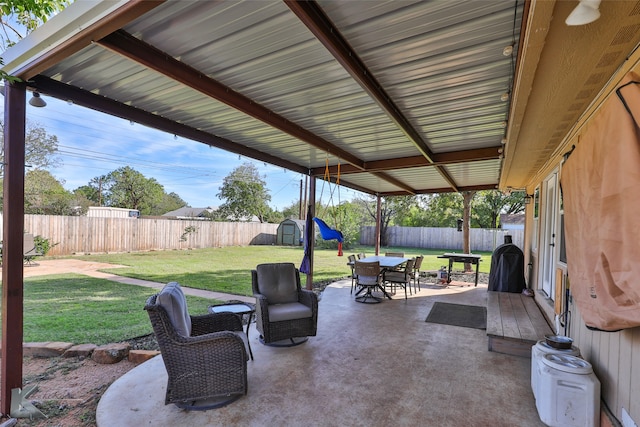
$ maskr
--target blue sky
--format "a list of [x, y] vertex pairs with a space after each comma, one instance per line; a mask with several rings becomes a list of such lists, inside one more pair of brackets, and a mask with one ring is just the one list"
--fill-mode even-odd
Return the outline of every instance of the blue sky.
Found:
[[[27, 104], [27, 123], [43, 127], [49, 135], [58, 137], [60, 166], [49, 170], [69, 190], [85, 185], [93, 178], [127, 165], [140, 172], [148, 178], [154, 177], [164, 188], [167, 193], [175, 192], [192, 207], [218, 206], [224, 202], [216, 197], [223, 180], [236, 166], [248, 161], [256, 165], [266, 183], [271, 196], [270, 207], [280, 210], [298, 201], [302, 174], [237, 155], [196, 142], [169, 134], [82, 107], [42, 95], [48, 105], [41, 109]], [[341, 200], [351, 199], [357, 192], [341, 187]], [[4, 102], [0, 102], [0, 108], [4, 115]], [[328, 191], [322, 198], [328, 198]], [[319, 180], [318, 185], [320, 191], [321, 184]]]

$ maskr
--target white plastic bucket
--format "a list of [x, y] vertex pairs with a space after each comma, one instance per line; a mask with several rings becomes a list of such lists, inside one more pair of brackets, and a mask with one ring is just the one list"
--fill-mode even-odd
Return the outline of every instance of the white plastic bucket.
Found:
[[593, 372], [591, 364], [583, 359], [570, 355], [549, 353], [544, 355], [542, 359], [544, 365], [540, 373], [536, 405], [541, 421], [551, 427], [599, 427], [600, 397], [600, 383]]
[[539, 341], [532, 347], [531, 362], [531, 388], [535, 399], [538, 393], [537, 389], [539, 382], [540, 373], [544, 365], [542, 359], [545, 354], [566, 354], [579, 357], [580, 355], [579, 347], [573, 346], [569, 349], [557, 349], [550, 346], [544, 339]]

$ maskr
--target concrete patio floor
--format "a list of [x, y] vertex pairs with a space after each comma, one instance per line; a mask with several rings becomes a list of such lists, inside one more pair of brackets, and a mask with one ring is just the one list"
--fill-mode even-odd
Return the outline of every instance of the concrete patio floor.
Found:
[[485, 330], [429, 323], [424, 322], [435, 301], [474, 305], [486, 305], [487, 285], [442, 287], [431, 284], [405, 301], [401, 296], [373, 305], [356, 303], [350, 293], [350, 279], [331, 284], [323, 293], [319, 306], [318, 334], [303, 345], [289, 348], [274, 348], [260, 344], [254, 323], [249, 332], [255, 360], [248, 362], [248, 393], [230, 405], [214, 410], [188, 412], [164, 403], [166, 372], [160, 356], [138, 366], [113, 383], [103, 396], [97, 408], [97, 426], [302, 426], [541, 426], [530, 387], [530, 359], [488, 352]]

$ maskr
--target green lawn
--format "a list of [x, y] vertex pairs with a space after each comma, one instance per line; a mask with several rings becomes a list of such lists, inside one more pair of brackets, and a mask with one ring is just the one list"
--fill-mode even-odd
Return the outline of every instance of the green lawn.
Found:
[[[153, 332], [148, 317], [143, 308], [145, 301], [154, 291], [149, 288], [134, 286], [80, 275], [69, 274], [26, 278], [24, 292], [24, 342], [55, 341], [102, 344], [121, 341]], [[163, 283], [177, 281], [184, 286], [243, 295], [252, 295], [250, 270], [258, 264], [272, 262], [292, 262], [299, 267], [304, 251], [299, 247], [263, 246], [247, 246], [178, 251], [159, 251], [140, 253], [96, 255], [73, 257], [77, 259], [119, 264], [127, 267], [107, 270], [115, 274]], [[314, 282], [329, 281], [349, 276], [350, 270], [347, 266], [347, 254], [363, 252], [373, 256], [374, 248], [360, 246], [344, 251], [344, 257], [338, 257], [336, 250], [316, 249]], [[436, 258], [440, 253], [453, 251], [392, 247], [380, 251], [405, 252], [405, 256], [412, 257], [421, 254], [425, 255], [422, 270], [436, 270], [446, 264], [445, 260]], [[190, 314], [206, 313], [207, 306], [218, 301], [187, 296]], [[480, 268], [480, 272], [489, 272], [491, 253], [482, 252], [483, 258]], [[459, 269], [463, 265], [455, 263], [454, 268]]]
[[[120, 341], [151, 333], [152, 329], [147, 313], [143, 309], [146, 299], [154, 293], [154, 289], [123, 284], [111, 281], [73, 274], [44, 276], [25, 279], [24, 294], [24, 342], [56, 341], [101, 344]], [[209, 299], [187, 296], [189, 311], [193, 314], [207, 312], [207, 307], [216, 301]]]
[[[303, 249], [299, 247], [273, 246], [244, 246], [240, 247], [213, 248], [183, 251], [161, 251], [126, 254], [93, 255], [77, 257], [81, 259], [125, 265], [129, 267], [107, 270], [111, 273], [119, 275], [164, 283], [177, 280], [183, 286], [248, 296], [252, 295], [250, 271], [258, 264], [273, 262], [292, 262], [298, 267], [303, 257]], [[336, 249], [316, 249], [314, 259], [314, 282], [331, 281], [346, 277], [351, 273], [347, 265], [347, 254], [363, 252], [371, 256], [375, 252], [373, 247], [359, 246], [345, 251], [343, 257], [338, 257]], [[407, 257], [425, 254], [422, 270], [437, 270], [443, 265], [447, 264], [447, 260], [436, 258], [443, 253], [452, 251], [392, 247], [382, 249], [381, 254], [387, 251], [404, 252]], [[491, 252], [478, 252], [484, 257], [480, 267], [480, 272], [489, 272]], [[462, 268], [462, 264], [454, 264], [454, 268]], [[303, 286], [306, 278], [302, 275]]]

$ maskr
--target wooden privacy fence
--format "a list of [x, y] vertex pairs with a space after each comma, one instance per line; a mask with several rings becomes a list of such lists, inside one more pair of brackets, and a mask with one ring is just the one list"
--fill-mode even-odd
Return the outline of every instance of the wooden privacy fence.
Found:
[[[69, 255], [73, 254], [130, 252], [142, 251], [253, 245], [276, 245], [277, 224], [238, 222], [220, 222], [160, 219], [105, 218], [74, 216], [25, 215], [25, 232], [46, 238], [54, 245], [47, 255]], [[462, 233], [452, 228], [389, 227], [389, 245], [394, 246], [454, 250], [462, 251]], [[504, 235], [511, 235], [514, 244], [523, 249], [524, 230], [480, 229], [470, 229], [471, 251], [492, 251], [504, 242]], [[375, 227], [366, 226], [361, 228], [360, 244], [373, 246], [375, 242]], [[0, 227], [0, 239], [2, 239], [2, 227]]]
[[[25, 215], [25, 231], [35, 236], [39, 235], [49, 240], [54, 245], [47, 255], [63, 255], [93, 253], [122, 252], [232, 246], [255, 245], [270, 245], [275, 243], [278, 224], [235, 222], [223, 222], [153, 219], [104, 218], [72, 216]], [[0, 239], [2, 231], [0, 226]]]
[[[454, 250], [462, 251], [462, 232], [458, 232], [456, 228], [414, 227], [388, 227], [388, 246]], [[470, 228], [470, 243], [471, 251], [492, 251], [498, 246], [504, 243], [504, 235], [512, 235], [512, 242], [522, 249], [524, 248], [524, 230], [492, 229], [484, 229]], [[375, 244], [375, 227], [371, 226], [361, 227], [360, 244], [371, 246]]]

